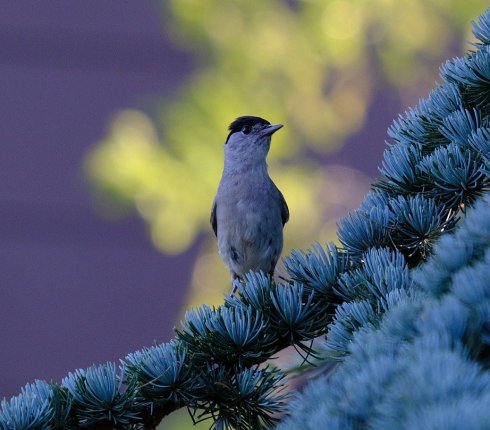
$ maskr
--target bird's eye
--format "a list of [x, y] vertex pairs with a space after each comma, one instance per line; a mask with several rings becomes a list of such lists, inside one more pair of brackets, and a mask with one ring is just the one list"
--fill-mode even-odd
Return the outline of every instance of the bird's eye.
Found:
[[246, 135], [250, 134], [250, 133], [252, 129], [250, 126], [244, 126], [241, 130], [242, 133]]

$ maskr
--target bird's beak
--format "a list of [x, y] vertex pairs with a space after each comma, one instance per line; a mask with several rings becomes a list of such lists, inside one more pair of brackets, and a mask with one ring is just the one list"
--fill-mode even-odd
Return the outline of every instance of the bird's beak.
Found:
[[262, 136], [269, 136], [276, 132], [278, 130], [284, 126], [281, 124], [271, 124], [267, 126], [261, 131]]

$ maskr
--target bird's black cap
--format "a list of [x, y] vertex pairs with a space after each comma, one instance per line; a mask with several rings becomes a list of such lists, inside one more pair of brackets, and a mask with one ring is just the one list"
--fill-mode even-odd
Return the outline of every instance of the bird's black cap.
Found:
[[229, 125], [228, 129], [230, 132], [227, 137], [226, 142], [227, 142], [229, 138], [233, 133], [241, 131], [244, 127], [249, 126], [247, 127], [252, 127], [256, 125], [260, 125], [265, 126], [270, 125], [270, 122], [262, 118], [254, 116], [242, 116], [237, 118]]

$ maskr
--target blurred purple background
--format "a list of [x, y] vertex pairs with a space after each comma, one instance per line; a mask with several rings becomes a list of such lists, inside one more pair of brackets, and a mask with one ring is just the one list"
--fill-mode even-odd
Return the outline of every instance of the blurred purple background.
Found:
[[183, 299], [184, 289], [190, 279], [189, 261], [193, 252], [176, 257], [165, 257], [153, 248], [141, 220], [135, 216], [114, 222], [102, 219], [93, 208], [93, 199], [84, 180], [81, 164], [88, 148], [104, 135], [105, 127], [114, 111], [130, 106], [144, 108], [156, 98], [170, 93], [191, 69], [191, 61], [169, 43], [162, 30], [163, 26], [155, 2], [128, 0], [69, 2], [54, 0], [47, 2], [2, 2], [0, 17], [0, 388], [0, 398], [16, 394], [24, 384], [37, 378], [58, 380], [73, 369], [109, 360], [115, 360], [144, 345], [168, 339]]
[[[168, 339], [182, 304], [196, 249], [183, 255], [166, 257], [153, 249], [142, 222], [136, 215], [116, 221], [105, 220], [97, 214], [80, 165], [88, 149], [103, 136], [111, 115], [118, 109], [132, 107], [150, 111], [156, 100], [170, 96], [193, 68], [192, 59], [173, 47], [165, 33], [157, 2], [134, 0], [116, 0], [73, 2], [52, 0], [48, 2], [2, 2], [0, 19], [0, 398], [17, 394], [23, 385], [36, 379], [59, 380], [73, 369], [124, 357], [128, 352]], [[381, 158], [387, 126], [401, 108], [395, 96], [378, 92], [367, 119], [373, 126], [367, 127], [328, 160], [351, 165], [374, 177]]]

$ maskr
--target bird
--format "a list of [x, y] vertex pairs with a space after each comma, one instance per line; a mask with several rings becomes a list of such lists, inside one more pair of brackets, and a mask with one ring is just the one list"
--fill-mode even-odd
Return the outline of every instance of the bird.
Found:
[[269, 176], [266, 159], [270, 148], [272, 135], [281, 128], [283, 124], [273, 124], [262, 118], [255, 116], [242, 116], [235, 119], [228, 127], [229, 132], [224, 145], [224, 165], [221, 179], [212, 206], [210, 221], [217, 240], [219, 254], [230, 272], [233, 286], [232, 296], [236, 289], [235, 280], [241, 280], [248, 271], [261, 271], [273, 277], [275, 268], [283, 247], [283, 229], [289, 218], [289, 208], [283, 195]]

